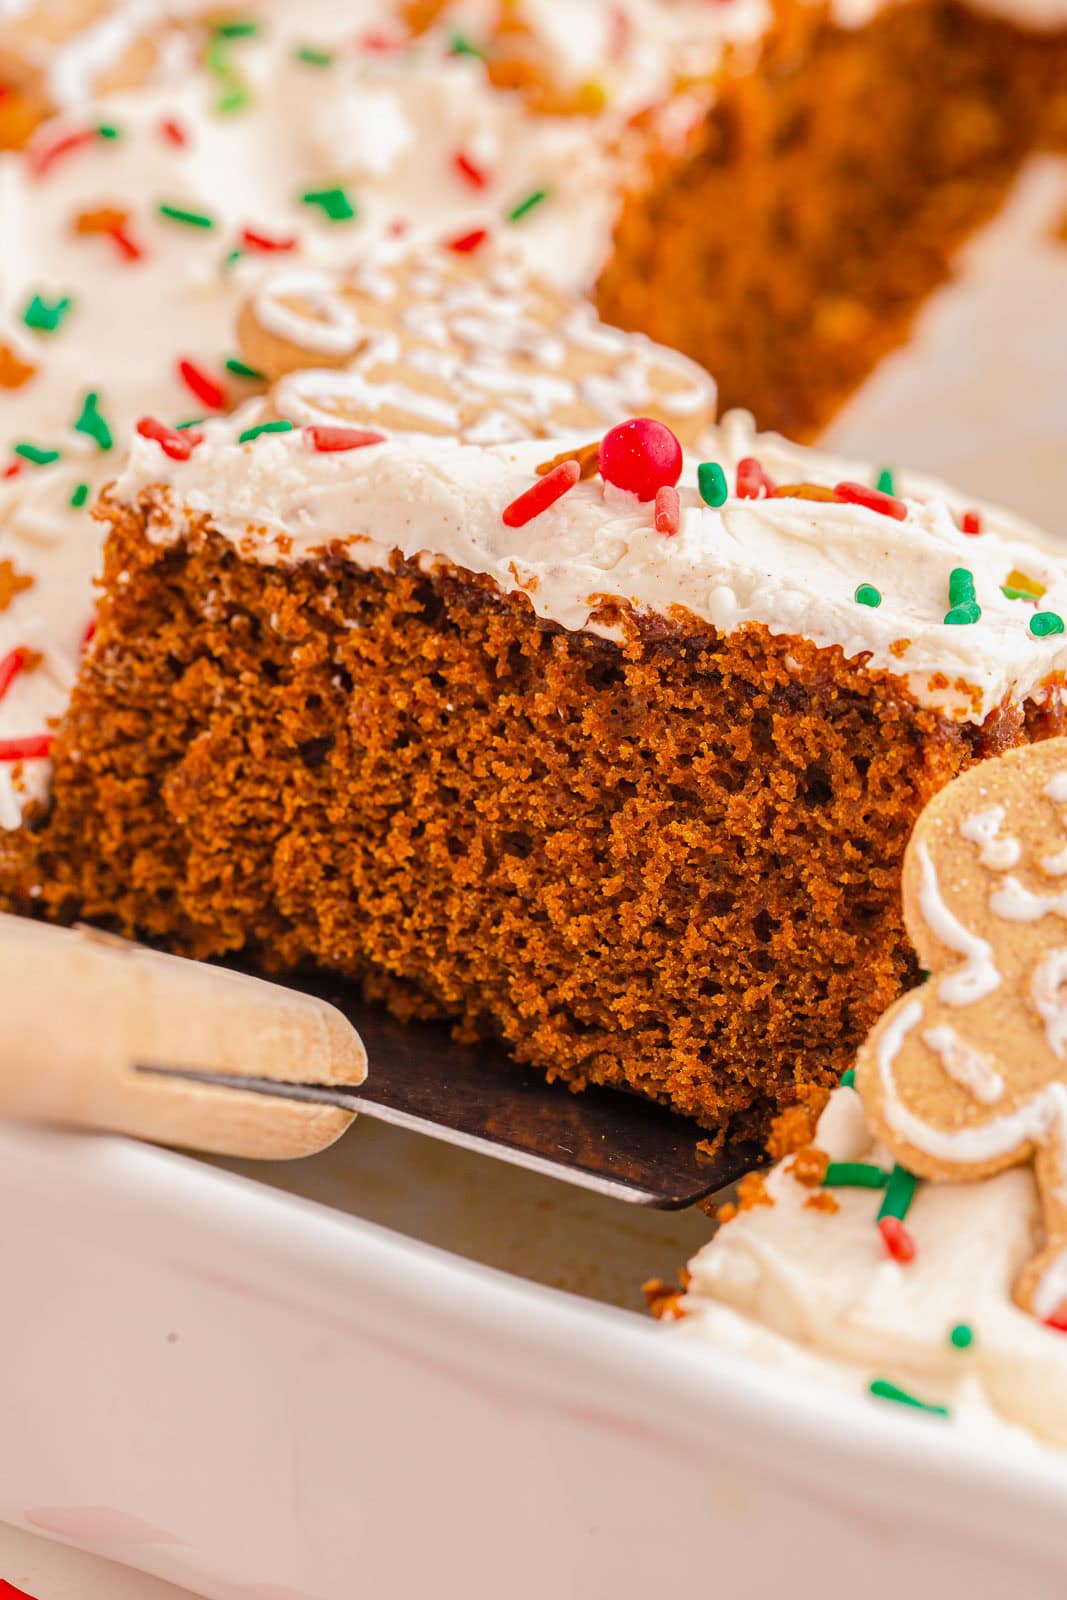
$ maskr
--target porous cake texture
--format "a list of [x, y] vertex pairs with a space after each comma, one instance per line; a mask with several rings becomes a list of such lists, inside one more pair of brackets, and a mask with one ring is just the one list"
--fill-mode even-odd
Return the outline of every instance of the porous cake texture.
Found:
[[652, 501], [589, 472], [589, 453], [564, 440], [481, 447], [413, 436], [329, 441], [270, 412], [267, 427], [212, 423], [179, 461], [144, 437], [103, 509], [111, 525], [99, 624], [55, 747], [54, 798], [8, 864], [18, 901], [56, 918], [88, 917], [199, 956], [239, 953], [274, 972], [312, 964], [356, 979], [400, 1013], [451, 1018], [462, 1036], [500, 1037], [518, 1058], [573, 1083], [623, 1084], [694, 1115], [710, 1129], [759, 1123], [810, 1085], [834, 1081], [877, 1014], [917, 975], [900, 919], [899, 868], [911, 825], [930, 795], [976, 759], [1063, 728], [1067, 565], [1014, 520], [918, 479], [873, 490], [870, 472], [754, 433], [747, 416], [729, 416]]

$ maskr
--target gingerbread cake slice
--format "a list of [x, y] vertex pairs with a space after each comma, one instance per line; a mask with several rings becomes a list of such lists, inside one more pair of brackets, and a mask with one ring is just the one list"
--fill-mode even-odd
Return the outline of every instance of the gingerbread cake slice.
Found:
[[142, 436], [102, 509], [110, 528], [99, 623], [56, 743], [52, 804], [19, 839], [13, 895], [46, 916], [91, 919], [201, 957], [239, 953], [274, 973], [313, 965], [356, 979], [400, 1014], [449, 1017], [463, 1036], [498, 1036], [520, 1059], [575, 1084], [622, 1084], [697, 1116], [709, 1129], [755, 1123], [811, 1085], [834, 1081], [875, 1017], [917, 974], [900, 916], [900, 863], [912, 823], [932, 793], [981, 757], [1065, 727], [1067, 561], [1017, 520], [921, 479], [887, 478], [754, 432], [749, 417], [732, 413], [686, 458], [667, 426], [636, 420], [596, 437], [483, 446], [334, 422], [296, 425], [268, 403], [260, 421], [208, 423], [202, 437]]

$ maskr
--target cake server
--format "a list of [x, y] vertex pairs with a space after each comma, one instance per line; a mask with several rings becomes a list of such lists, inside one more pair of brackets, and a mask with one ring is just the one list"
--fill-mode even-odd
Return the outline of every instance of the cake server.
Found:
[[326, 978], [277, 984], [229, 967], [188, 961], [84, 927], [65, 929], [0, 914], [0, 957], [9, 980], [0, 1043], [0, 1112], [10, 1116], [115, 1132], [220, 1155], [279, 1160], [311, 1154], [335, 1141], [358, 1112], [624, 1200], [666, 1209], [684, 1207], [727, 1185], [760, 1161], [758, 1149], [733, 1145], [706, 1161], [696, 1148], [703, 1134], [695, 1123], [633, 1095], [593, 1088], [578, 1095], [515, 1063], [497, 1046], [456, 1045], [443, 1025], [400, 1022], [363, 1001], [355, 986]]

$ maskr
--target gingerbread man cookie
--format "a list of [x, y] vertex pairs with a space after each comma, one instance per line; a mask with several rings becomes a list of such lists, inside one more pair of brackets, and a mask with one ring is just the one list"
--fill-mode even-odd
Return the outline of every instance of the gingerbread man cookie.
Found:
[[683, 356], [601, 323], [590, 305], [533, 279], [517, 260], [479, 250], [475, 259], [460, 252], [422, 247], [376, 251], [344, 274], [304, 266], [281, 269], [264, 280], [240, 311], [238, 334], [244, 361], [273, 382], [272, 403], [277, 415], [298, 424], [370, 423], [394, 432], [457, 435], [469, 443], [498, 444], [532, 436], [553, 437], [572, 432], [600, 436], [606, 428], [635, 413], [663, 420], [685, 444], [693, 445], [714, 417], [715, 387], [707, 373]]
[[1067, 738], [1019, 748], [975, 767], [941, 791], [921, 814], [906, 853], [903, 872], [904, 915], [909, 936], [930, 978], [922, 987], [904, 996], [877, 1023], [858, 1054], [855, 1079], [871, 1129], [903, 1166], [931, 1180], [953, 1182], [979, 1179], [1033, 1161], [1044, 1223], [1044, 1247], [1023, 1269], [1014, 1288], [1017, 1303], [1043, 1320], [1061, 1321], [1067, 1311]]

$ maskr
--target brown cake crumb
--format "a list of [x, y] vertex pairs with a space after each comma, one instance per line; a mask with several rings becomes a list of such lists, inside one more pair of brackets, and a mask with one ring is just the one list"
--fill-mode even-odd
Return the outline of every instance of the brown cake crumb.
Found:
[[685, 1285], [680, 1289], [661, 1279], [655, 1278], [646, 1281], [642, 1287], [648, 1309], [655, 1319], [677, 1320], [686, 1315], [681, 1308]]
[[599, 461], [600, 439], [585, 445], [562, 452], [538, 465], [535, 470], [538, 476], [543, 476], [565, 462], [573, 460], [579, 463], [581, 481], [587, 480], [595, 476], [599, 469]]
[[830, 1163], [828, 1154], [812, 1145], [797, 1152], [796, 1157], [788, 1169], [799, 1184], [812, 1188], [818, 1188], [823, 1182]]
[[731, 1221], [735, 1216], [762, 1206], [774, 1206], [775, 1202], [767, 1187], [765, 1176], [759, 1172], [747, 1173], [739, 1182], [736, 1191], [736, 1202], [729, 1202], [720, 1207], [717, 1214], [720, 1223]]
[[830, 1215], [836, 1214], [840, 1209], [840, 1204], [834, 1195], [829, 1190], [821, 1190], [807, 1197], [804, 1203], [805, 1209], [812, 1209]]
[[787, 1107], [772, 1120], [766, 1143], [767, 1154], [775, 1164], [811, 1144], [814, 1134], [816, 1120], [809, 1107], [803, 1104], [795, 1104]]

